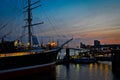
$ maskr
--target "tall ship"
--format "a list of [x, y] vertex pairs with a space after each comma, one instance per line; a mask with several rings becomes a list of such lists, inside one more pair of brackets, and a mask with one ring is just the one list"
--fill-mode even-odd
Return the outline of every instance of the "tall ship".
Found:
[[[57, 57], [58, 52], [62, 49], [64, 45], [71, 41], [73, 38], [68, 40], [59, 46], [60, 47], [56, 46], [56, 43], [52, 42], [54, 43], [49, 43], [46, 47], [42, 46], [44, 47], [34, 46], [32, 44], [32, 39], [34, 39], [34, 43], [36, 44], [37, 42], [36, 37], [32, 35], [31, 28], [31, 26], [37, 25], [42, 23], [32, 24], [31, 9], [31, 5], [32, 5], [38, 2], [36, 2], [32, 4], [31, 4], [30, 0], [27, 0], [28, 3], [26, 7], [24, 8], [26, 8], [28, 17], [27, 20], [28, 23], [26, 27], [28, 28], [28, 47], [20, 47], [19, 45], [20, 43], [18, 39], [18, 41], [10, 42], [4, 41], [4, 39], [3, 38], [0, 44], [0, 79], [4, 78], [8, 78], [11, 77], [24, 75], [29, 74], [33, 74], [39, 72], [41, 72], [45, 70], [49, 70], [50, 68], [55, 67], [55, 64]], [[15, 46], [13, 45], [17, 45], [17, 47]]]

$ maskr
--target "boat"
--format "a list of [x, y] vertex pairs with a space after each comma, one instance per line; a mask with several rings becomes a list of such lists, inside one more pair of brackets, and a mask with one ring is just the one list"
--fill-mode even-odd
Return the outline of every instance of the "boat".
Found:
[[112, 61], [112, 55], [110, 54], [108, 55], [97, 55], [94, 57], [98, 60], [96, 61]]
[[93, 57], [82, 57], [78, 58], [72, 58], [71, 61], [73, 63], [92, 63], [96, 62], [96, 59]]
[[[0, 49], [3, 53], [0, 53], [0, 79], [4, 79], [9, 78], [21, 76], [28, 75], [36, 73], [38, 73], [49, 70], [52, 68], [55, 68], [55, 64], [58, 52], [62, 49], [64, 45], [70, 42], [73, 38], [72, 38], [68, 40], [58, 47], [58, 46], [52, 46], [52, 44], [51, 45], [49, 44], [47, 48], [43, 48], [38, 46], [36, 47], [32, 47], [31, 37], [32, 39], [33, 35], [31, 35], [31, 26], [39, 24], [40, 24], [42, 23], [32, 24], [31, 23], [32, 19], [31, 18], [31, 5], [35, 5], [34, 4], [38, 2], [36, 2], [32, 4], [30, 2], [30, 0], [28, 0], [28, 3], [26, 7], [24, 8], [27, 8], [28, 17], [27, 22], [28, 20], [28, 25], [24, 27], [28, 27], [28, 43], [29, 43], [28, 47], [19, 47], [19, 46], [20, 41], [16, 41], [13, 43], [14, 42], [9, 42], [2, 40], [4, 41], [0, 44], [3, 45], [4, 45], [4, 50]], [[13, 50], [12, 51], [8, 51], [8, 47], [9, 49], [12, 45], [13, 47], [12, 48]], [[14, 44], [18, 45], [17, 47], [13, 46], [14, 45], [16, 45]], [[35, 35], [34, 38], [36, 38]], [[37, 44], [36, 40], [35, 41]], [[9, 43], [10, 45], [7, 44]], [[53, 44], [54, 45], [56, 43]]]
[[80, 53], [78, 55], [74, 55], [70, 56], [70, 61], [73, 63], [86, 63], [84, 64], [88, 63], [92, 63], [97, 62], [97, 59], [95, 57], [88, 54], [82, 53], [84, 54]]

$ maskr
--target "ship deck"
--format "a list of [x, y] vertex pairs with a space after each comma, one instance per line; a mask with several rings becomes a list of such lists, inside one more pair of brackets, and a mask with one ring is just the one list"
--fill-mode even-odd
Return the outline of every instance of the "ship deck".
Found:
[[21, 56], [25, 55], [36, 54], [33, 52], [16, 52], [12, 53], [6, 53], [2, 54], [4, 53], [0, 54], [0, 58], [5, 57], [10, 57], [17, 56]]
[[19, 56], [28, 55], [36, 54], [41, 53], [45, 53], [53, 51], [57, 51], [55, 50], [58, 49], [57, 47], [56, 49], [48, 50], [41, 50], [43, 49], [39, 50], [35, 49], [36, 50], [32, 50], [20, 52], [7, 53], [0, 53], [0, 58], [7, 57]]

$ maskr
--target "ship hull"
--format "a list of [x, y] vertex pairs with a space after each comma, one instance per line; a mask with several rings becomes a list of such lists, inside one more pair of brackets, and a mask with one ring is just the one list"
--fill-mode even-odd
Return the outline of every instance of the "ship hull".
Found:
[[[0, 80], [12, 79], [16, 79], [17, 78], [29, 76], [30, 77], [32, 75], [38, 74], [42, 74], [43, 72], [47, 72], [51, 70], [55, 70], [55, 62], [51, 63], [42, 65], [32, 66], [28, 67], [24, 67], [21, 69], [17, 68], [19, 69], [14, 71], [14, 68], [13, 71], [0, 74]], [[24, 70], [24, 68], [25, 68], [25, 69]]]
[[52, 70], [50, 69], [55, 68], [55, 63], [57, 56], [57, 55], [59, 51], [59, 48], [58, 50], [45, 52], [43, 53], [38, 53], [29, 55], [19, 56], [6, 57], [0, 58], [0, 78], [3, 79], [15, 77], [27, 75], [32, 74], [39, 73], [45, 71]]

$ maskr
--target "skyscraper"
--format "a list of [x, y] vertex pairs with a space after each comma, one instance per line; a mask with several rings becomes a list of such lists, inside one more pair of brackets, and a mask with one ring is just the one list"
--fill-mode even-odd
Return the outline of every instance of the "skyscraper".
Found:
[[94, 46], [96, 47], [100, 46], [100, 41], [96, 40], [94, 40]]

